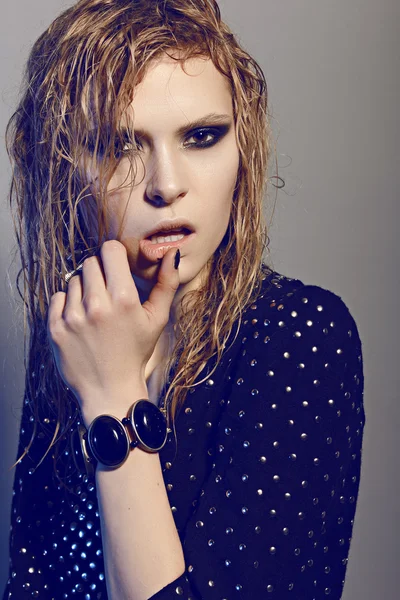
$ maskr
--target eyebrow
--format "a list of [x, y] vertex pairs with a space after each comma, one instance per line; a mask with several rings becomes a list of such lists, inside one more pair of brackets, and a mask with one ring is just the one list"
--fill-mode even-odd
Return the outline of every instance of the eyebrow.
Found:
[[[191, 130], [212, 125], [216, 125], [225, 124], [232, 119], [232, 116], [228, 114], [211, 113], [191, 122], [185, 124], [177, 129], [176, 133], [179, 137]], [[142, 138], [150, 137], [150, 134], [144, 130], [140, 128], [134, 128], [135, 134]]]

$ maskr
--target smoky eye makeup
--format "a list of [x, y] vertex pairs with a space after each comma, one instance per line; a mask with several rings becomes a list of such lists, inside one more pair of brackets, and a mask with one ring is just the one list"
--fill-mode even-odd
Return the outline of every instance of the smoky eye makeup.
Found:
[[[122, 131], [120, 136], [116, 136], [113, 146], [113, 151], [114, 157], [118, 157], [125, 153], [135, 151], [134, 145], [130, 131], [126, 129]], [[101, 138], [97, 141], [97, 148], [96, 145], [96, 132], [88, 133], [86, 148], [90, 154], [98, 153], [96, 154], [103, 158], [107, 150], [109, 153], [111, 149], [107, 137]], [[136, 145], [140, 150], [140, 139], [135, 135]]]
[[[216, 126], [208, 127], [202, 127], [191, 131], [186, 135], [185, 142], [184, 146], [191, 148], [205, 148], [213, 146], [219, 142], [229, 131], [231, 126], [230, 123], [227, 123]], [[188, 141], [197, 138], [197, 142], [193, 143], [188, 143]]]
[[[181, 127], [177, 132], [177, 136], [181, 138], [183, 147], [192, 150], [199, 150], [208, 148], [214, 146], [228, 134], [233, 125], [232, 120], [221, 122], [221, 118], [215, 119], [211, 119], [209, 124], [205, 118], [190, 124], [185, 127]], [[121, 158], [125, 155], [142, 152], [145, 142], [149, 143], [150, 136], [144, 131], [137, 129], [133, 132], [132, 129], [126, 128], [120, 129], [120, 136], [115, 139], [113, 152], [116, 159]], [[88, 134], [86, 147], [89, 153], [94, 154], [97, 150], [97, 156], [101, 157], [105, 156], [106, 150], [110, 151], [108, 144], [105, 144], [106, 136], [99, 140], [96, 149], [96, 138], [97, 132], [93, 131]], [[216, 120], [220, 122], [213, 123]]]

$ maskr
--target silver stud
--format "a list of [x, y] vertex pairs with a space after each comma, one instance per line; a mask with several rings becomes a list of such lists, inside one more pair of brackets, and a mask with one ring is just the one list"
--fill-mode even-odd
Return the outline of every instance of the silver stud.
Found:
[[295, 311], [292, 311], [291, 314], [292, 317], [297, 317], [298, 315], [299, 314]]
[[310, 326], [309, 327], [313, 325], [313, 322], [311, 320], [307, 320], [306, 324], [308, 325], [306, 326]]

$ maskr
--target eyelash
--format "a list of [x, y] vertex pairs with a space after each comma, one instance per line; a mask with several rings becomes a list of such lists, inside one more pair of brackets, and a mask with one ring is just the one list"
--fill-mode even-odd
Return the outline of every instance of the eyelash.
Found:
[[[210, 141], [194, 143], [189, 144], [187, 147], [195, 149], [205, 149], [213, 146], [219, 142], [227, 133], [229, 129], [229, 125], [223, 125], [215, 127], [205, 127], [194, 130], [188, 133], [187, 140], [198, 135], [213, 136], [213, 139]], [[124, 146], [122, 149], [120, 144], [116, 142], [114, 150], [114, 155], [117, 160], [129, 154], [133, 151], [131, 147], [131, 140], [127, 134], [124, 141]], [[88, 149], [92, 154], [94, 151], [94, 143], [91, 139], [88, 144]], [[99, 143], [98, 152], [99, 156], [104, 156], [104, 148]], [[140, 138], [136, 138], [137, 145], [141, 146]], [[137, 152], [141, 151], [139, 146]]]
[[[195, 130], [191, 132], [187, 139], [190, 139], [200, 134], [205, 134], [205, 137], [212, 136], [214, 138], [210, 141], [201, 141], [197, 143], [192, 143], [187, 146], [197, 149], [202, 149], [210, 147], [216, 144], [228, 131], [228, 127], [222, 125], [221, 128], [203, 128]], [[131, 152], [131, 148], [119, 150], [119, 155], [125, 155]], [[128, 138], [126, 141], [126, 145], [130, 145], [131, 143]], [[140, 139], [137, 139], [137, 144], [140, 145]], [[116, 148], [117, 153], [119, 148]]]

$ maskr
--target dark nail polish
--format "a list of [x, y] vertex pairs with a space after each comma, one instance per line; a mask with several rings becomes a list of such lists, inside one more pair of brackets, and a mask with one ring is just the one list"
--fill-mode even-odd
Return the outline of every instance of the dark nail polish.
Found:
[[174, 265], [175, 269], [179, 269], [178, 268], [180, 261], [180, 252], [179, 247], [175, 255], [174, 261]]

